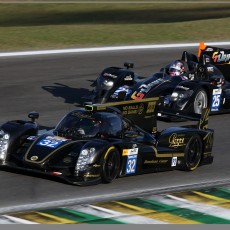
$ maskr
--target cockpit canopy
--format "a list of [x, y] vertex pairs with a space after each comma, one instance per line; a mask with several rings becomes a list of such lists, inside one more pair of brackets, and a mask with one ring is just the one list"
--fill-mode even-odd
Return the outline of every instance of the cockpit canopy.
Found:
[[106, 112], [94, 113], [90, 113], [84, 110], [75, 110], [63, 117], [63, 119], [59, 122], [54, 131], [56, 135], [74, 138], [99, 137], [113, 137], [117, 138], [121, 137], [122, 129], [122, 121], [120, 117], [115, 114]]

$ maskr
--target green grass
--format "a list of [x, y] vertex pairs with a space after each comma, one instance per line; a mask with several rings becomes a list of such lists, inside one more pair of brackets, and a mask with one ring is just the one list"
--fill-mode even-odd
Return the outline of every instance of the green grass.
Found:
[[230, 13], [230, 4], [135, 4], [108, 4], [99, 4], [0, 4], [0, 51], [41, 49], [54, 48], [86, 47], [116, 45], [151, 44], [159, 43], [178, 42], [221, 41], [227, 41], [230, 37], [230, 29], [229, 25]]

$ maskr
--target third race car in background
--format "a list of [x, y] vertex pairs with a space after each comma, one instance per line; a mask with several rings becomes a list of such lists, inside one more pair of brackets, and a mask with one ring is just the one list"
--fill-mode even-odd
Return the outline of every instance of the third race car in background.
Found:
[[210, 46], [206, 46], [204, 43], [200, 43], [198, 55], [199, 61], [194, 69], [194, 75], [193, 80], [184, 81], [177, 85], [170, 98], [171, 100], [171, 106], [174, 110], [193, 111], [197, 113], [201, 113], [202, 108], [209, 107], [212, 114], [217, 113], [223, 113], [230, 112], [230, 49], [227, 49]]
[[156, 73], [148, 77], [142, 77], [130, 69], [134, 67], [132, 63], [124, 63], [125, 67], [109, 67], [104, 69], [93, 84], [94, 90], [93, 88], [92, 103], [102, 103], [127, 100], [139, 100], [152, 97], [162, 97], [164, 101], [161, 105], [159, 116], [164, 115], [164, 108], [174, 111], [194, 112], [200, 114], [201, 114], [203, 108], [209, 107], [212, 113], [230, 112], [230, 49], [219, 48], [205, 45], [201, 41], [197, 55], [184, 51], [180, 60], [183, 64], [185, 68], [185, 78], [178, 76], [170, 76], [169, 71], [170, 63], [162, 68]]

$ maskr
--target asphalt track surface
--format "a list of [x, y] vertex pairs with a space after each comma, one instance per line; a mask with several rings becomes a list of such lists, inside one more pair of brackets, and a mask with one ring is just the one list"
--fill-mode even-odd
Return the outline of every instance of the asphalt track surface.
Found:
[[[183, 50], [190, 51], [196, 53], [198, 49], [189, 47], [191, 48], [178, 48], [146, 50], [121, 51], [69, 54], [64, 54], [0, 58], [0, 106], [1, 110], [0, 117], [0, 123], [13, 119], [27, 119], [27, 113], [34, 110], [40, 112], [39, 125], [53, 127], [65, 113], [75, 108], [82, 102], [81, 97], [90, 93], [91, 88], [90, 85], [103, 68], [110, 66], [122, 66], [124, 61], [131, 61], [135, 63], [134, 70], [142, 76], [148, 76], [157, 71], [163, 65], [175, 59], [180, 58]], [[230, 123], [229, 114], [223, 115], [214, 115], [209, 118], [209, 126], [215, 130], [215, 138], [213, 150], [214, 160], [213, 164], [200, 167], [193, 172], [173, 171], [156, 173], [117, 179], [112, 184], [101, 184], [94, 186], [81, 187], [69, 185], [58, 181], [5, 171], [0, 171], [0, 214], [7, 211], [22, 210], [50, 206], [55, 206], [66, 205], [74, 203], [84, 203], [130, 196], [144, 194], [150, 191], [155, 192], [173, 191], [179, 188], [183, 188], [187, 186], [191, 188], [209, 185], [209, 186], [227, 182], [230, 174]], [[158, 122], [158, 130], [171, 126], [187, 124], [189, 122], [173, 123]]]

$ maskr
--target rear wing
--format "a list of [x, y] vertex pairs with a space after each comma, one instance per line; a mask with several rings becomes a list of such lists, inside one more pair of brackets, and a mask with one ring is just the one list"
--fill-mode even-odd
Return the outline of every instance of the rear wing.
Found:
[[155, 133], [157, 130], [157, 106], [159, 99], [159, 97], [154, 97], [152, 98], [148, 98], [140, 100], [134, 100], [115, 102], [108, 103], [102, 104], [85, 104], [85, 109], [89, 111], [101, 112], [106, 111], [119, 113], [124, 117], [128, 119], [141, 128], [146, 131], [150, 133]]
[[204, 55], [208, 55], [211, 59], [213, 64], [221, 71], [225, 78], [225, 79], [229, 81], [230, 79], [230, 49], [222, 48], [211, 46], [205, 45], [204, 42], [200, 42], [199, 48], [198, 51], [198, 58], [200, 58]]

